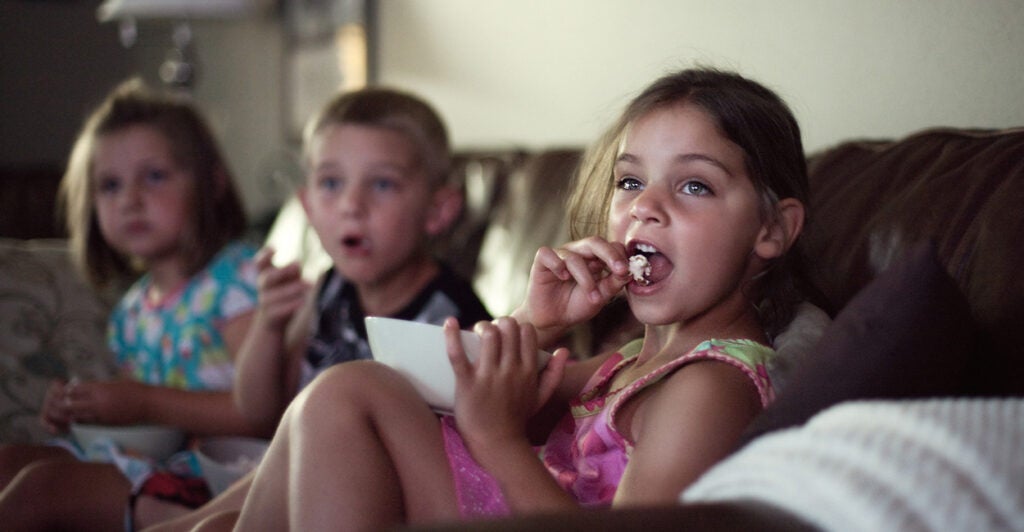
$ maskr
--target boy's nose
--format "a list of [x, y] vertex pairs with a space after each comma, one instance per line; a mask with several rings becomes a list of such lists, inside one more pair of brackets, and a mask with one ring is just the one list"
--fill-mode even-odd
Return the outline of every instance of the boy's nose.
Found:
[[364, 212], [366, 200], [365, 194], [361, 191], [360, 187], [353, 186], [347, 188], [341, 195], [339, 203], [341, 214], [347, 216], [355, 216], [360, 215]]

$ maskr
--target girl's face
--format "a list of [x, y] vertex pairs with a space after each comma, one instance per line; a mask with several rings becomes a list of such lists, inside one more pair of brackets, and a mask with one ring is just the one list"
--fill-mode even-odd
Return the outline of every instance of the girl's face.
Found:
[[652, 324], [685, 322], [713, 311], [725, 302], [744, 304], [740, 286], [752, 275], [752, 251], [763, 226], [758, 210], [759, 198], [746, 171], [743, 150], [723, 136], [708, 114], [696, 105], [683, 103], [651, 111], [633, 123], [620, 149], [613, 172], [615, 182], [609, 220], [609, 238], [624, 243], [630, 256], [640, 249], [653, 251], [649, 258], [652, 269], [648, 286], [632, 282], [627, 287], [627, 295], [634, 313], [643, 323]]
[[399, 279], [411, 268], [420, 268], [426, 255], [425, 239], [438, 231], [433, 199], [434, 193], [415, 144], [402, 133], [379, 127], [344, 124], [327, 126], [315, 137], [310, 154], [310, 169], [306, 184], [300, 195], [308, 217], [324, 248], [344, 277], [359, 286], [368, 286]]
[[189, 226], [193, 207], [194, 181], [192, 173], [180, 167], [172, 156], [171, 144], [165, 136], [155, 128], [145, 125], [134, 125], [97, 137], [93, 156], [91, 178], [91, 189], [100, 230], [107, 243], [121, 253], [150, 263], [163, 260], [180, 258], [182, 240]]

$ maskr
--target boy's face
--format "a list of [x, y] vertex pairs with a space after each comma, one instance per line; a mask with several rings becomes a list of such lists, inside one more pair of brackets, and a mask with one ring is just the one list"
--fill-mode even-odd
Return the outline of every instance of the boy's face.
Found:
[[436, 192], [431, 186], [415, 145], [401, 133], [386, 128], [345, 124], [327, 126], [316, 136], [310, 151], [310, 169], [300, 197], [309, 219], [335, 266], [345, 278], [359, 286], [368, 286], [402, 279], [412, 269], [421, 268], [426, 254], [426, 237], [443, 229], [435, 203]]

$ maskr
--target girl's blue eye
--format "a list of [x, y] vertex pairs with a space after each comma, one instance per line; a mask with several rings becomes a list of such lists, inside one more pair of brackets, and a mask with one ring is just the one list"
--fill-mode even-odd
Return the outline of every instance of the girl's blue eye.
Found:
[[168, 179], [168, 172], [161, 169], [157, 169], [153, 168], [146, 171], [145, 178], [147, 182], [152, 183], [159, 183]]
[[114, 178], [102, 178], [97, 181], [96, 190], [100, 193], [109, 194], [114, 193], [121, 189], [122, 185], [118, 179]]
[[698, 181], [688, 181], [683, 186], [683, 192], [690, 195], [701, 196], [706, 195], [711, 193], [710, 187]]
[[631, 191], [636, 190], [640, 190], [643, 185], [639, 180], [632, 176], [626, 176], [619, 179], [616, 183], [616, 188], [623, 190]]

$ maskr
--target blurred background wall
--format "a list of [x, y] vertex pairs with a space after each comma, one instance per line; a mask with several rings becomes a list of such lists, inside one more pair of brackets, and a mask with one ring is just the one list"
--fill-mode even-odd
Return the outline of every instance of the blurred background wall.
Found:
[[[718, 2], [687, 0], [371, 0], [370, 47], [372, 81], [411, 89], [430, 99], [447, 119], [456, 148], [519, 146], [581, 146], [591, 141], [638, 89], [667, 70], [700, 64], [740, 70], [774, 88], [791, 104], [804, 129], [805, 148], [810, 152], [852, 137], [895, 137], [930, 126], [1005, 127], [1024, 126], [1024, 2], [1017, 0], [866, 0], [855, 2], [808, 0], [726, 0]], [[83, 115], [118, 81], [134, 72], [153, 81], [171, 40], [168, 22], [142, 22], [137, 43], [129, 50], [119, 44], [117, 24], [96, 21], [97, 0], [0, 0], [0, 167], [62, 166]], [[272, 214], [286, 192], [274, 177], [294, 172], [296, 106], [290, 85], [295, 58], [294, 38], [282, 22], [286, 1], [319, 4], [333, 0], [284, 0], [257, 14], [235, 19], [195, 21], [193, 27], [198, 73], [191, 91], [209, 114], [243, 186], [250, 212], [256, 217]]]

